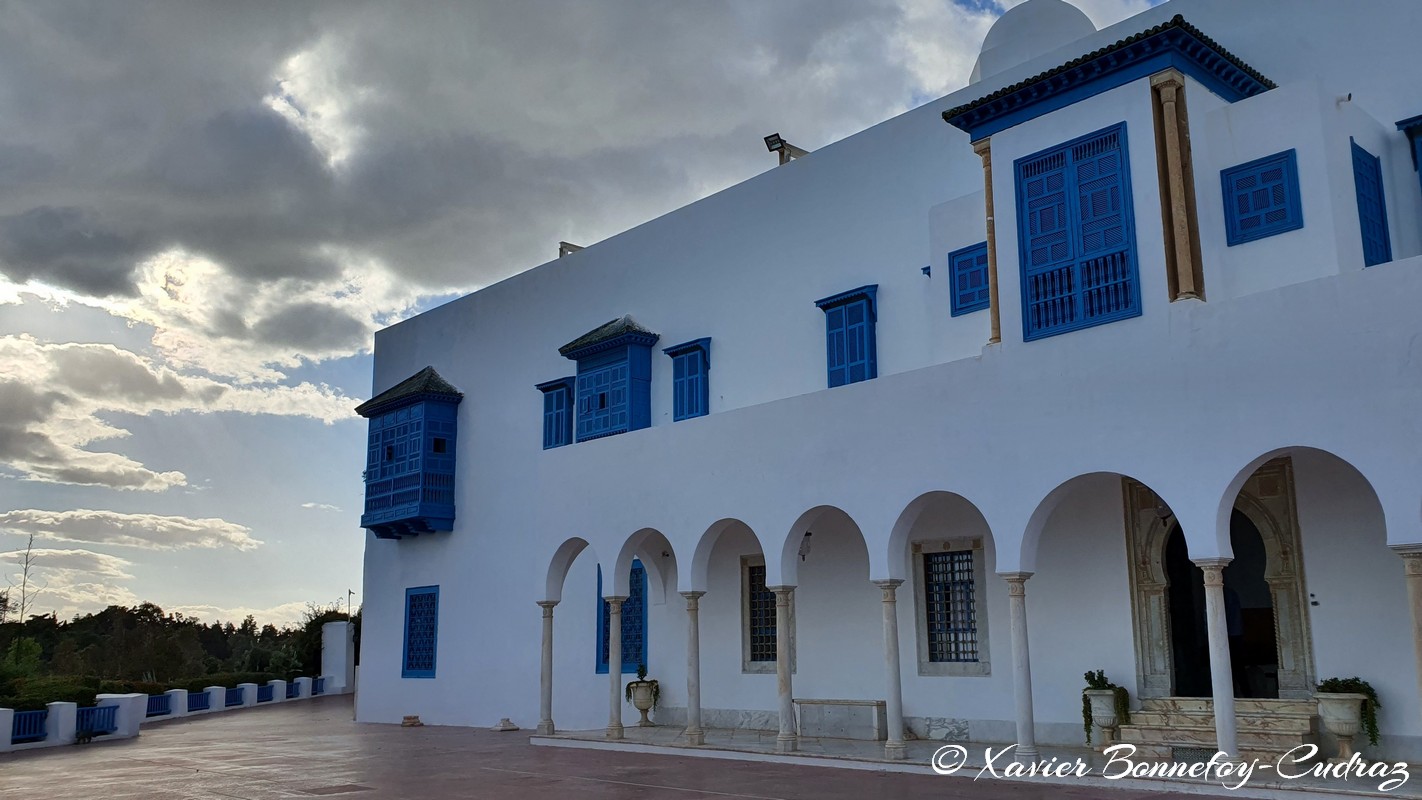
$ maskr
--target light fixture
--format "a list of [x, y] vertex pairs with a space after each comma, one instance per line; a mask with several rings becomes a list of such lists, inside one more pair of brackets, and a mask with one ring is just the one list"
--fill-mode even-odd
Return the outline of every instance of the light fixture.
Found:
[[805, 560], [811, 549], [811, 542], [812, 532], [807, 531], [804, 536], [798, 550], [798, 554], [803, 562]]
[[1166, 504], [1160, 503], [1155, 509], [1156, 516], [1163, 522], [1167, 521], [1174, 516], [1173, 512]]
[[768, 151], [773, 153], [777, 153], [779, 157], [779, 164], [783, 165], [794, 159], [808, 155], [808, 151], [794, 145], [783, 139], [778, 132], [764, 137], [764, 141]]

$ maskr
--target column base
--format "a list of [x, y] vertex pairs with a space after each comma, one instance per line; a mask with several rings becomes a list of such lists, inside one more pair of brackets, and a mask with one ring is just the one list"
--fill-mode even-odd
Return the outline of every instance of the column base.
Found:
[[620, 724], [607, 726], [605, 733], [605, 738], [615, 740], [619, 740], [624, 738], [624, 727]]
[[906, 757], [906, 748], [904, 742], [900, 741], [889, 741], [885, 743], [884, 754], [886, 760], [904, 760]]
[[1015, 750], [1015, 760], [1021, 763], [1032, 763], [1038, 761], [1040, 757], [1040, 753], [1035, 744], [1026, 747], [1020, 746]]
[[549, 720], [547, 721], [540, 721], [536, 728], [536, 735], [553, 735], [555, 732], [555, 727], [553, 721]]
[[791, 753], [798, 751], [798, 737], [792, 734], [788, 735], [782, 734], [777, 736], [776, 743], [776, 751], [782, 753]]
[[688, 745], [699, 746], [705, 744], [705, 731], [698, 729], [694, 730], [688, 728], [684, 733]]

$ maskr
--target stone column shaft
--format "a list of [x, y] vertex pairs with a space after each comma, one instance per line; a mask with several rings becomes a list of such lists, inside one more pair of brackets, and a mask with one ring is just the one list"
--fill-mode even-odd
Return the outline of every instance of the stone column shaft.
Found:
[[1223, 569], [1231, 560], [1224, 558], [1199, 560], [1195, 562], [1204, 572], [1206, 615], [1214, 716], [1218, 751], [1232, 758], [1238, 758], [1237, 727], [1233, 681], [1224, 593]]
[[988, 276], [990, 300], [990, 335], [989, 344], [1001, 342], [1000, 304], [997, 262], [997, 251], [995, 241], [995, 218], [990, 139], [984, 139], [973, 143], [974, 151], [981, 156], [984, 176], [986, 237], [988, 264]]
[[1006, 573], [1002, 576], [1008, 583], [1017, 736], [1016, 760], [1021, 761], [1036, 761], [1040, 755], [1035, 742], [1035, 736], [1028, 632], [1025, 599], [1025, 583], [1033, 573], [1027, 572]]
[[798, 736], [793, 702], [791, 662], [793, 635], [790, 608], [795, 586], [770, 587], [776, 595], [776, 665], [779, 708], [779, 731], [777, 737], [777, 752], [795, 752], [798, 748]]
[[1422, 545], [1413, 545], [1405, 547], [1394, 548], [1403, 559], [1411, 618], [1413, 629], [1414, 653], [1419, 697], [1422, 697]]
[[904, 740], [899, 637], [896, 602], [896, 588], [904, 582], [897, 579], [874, 581], [882, 590], [882, 606], [885, 666], [887, 685], [886, 710], [887, 735], [885, 745], [885, 758], [893, 760], [904, 759], [906, 754]]
[[553, 610], [558, 601], [539, 601], [538, 605], [542, 608], [542, 636], [540, 686], [540, 718], [536, 731], [539, 735], [552, 735], [555, 731], [552, 715], [553, 661]]
[[622, 722], [622, 688], [621, 683], [622, 665], [621, 618], [623, 602], [627, 597], [606, 597], [609, 606], [608, 639], [609, 643], [608, 656], [608, 666], [610, 689], [610, 700], [609, 721], [606, 731], [606, 739], [622, 739], [624, 734]]
[[699, 598], [705, 594], [699, 591], [681, 592], [686, 601], [688, 618], [687, 639], [687, 726], [684, 732], [689, 745], [701, 745], [705, 744], [705, 734], [702, 728], [700, 694], [699, 619]]

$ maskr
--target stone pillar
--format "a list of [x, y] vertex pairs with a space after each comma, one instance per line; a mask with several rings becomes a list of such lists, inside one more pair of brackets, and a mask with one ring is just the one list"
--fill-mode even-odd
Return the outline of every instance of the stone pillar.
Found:
[[165, 693], [169, 700], [170, 718], [177, 717], [184, 717], [188, 715], [188, 691], [181, 689], [174, 689], [166, 691]]
[[0, 708], [0, 732], [4, 732], [4, 735], [0, 735], [0, 754], [9, 752], [14, 748], [9, 733], [13, 730], [13, 717], [15, 712], [11, 709], [5, 708]]
[[1166, 248], [1165, 253], [1173, 299], [1203, 299], [1203, 292], [1197, 281], [1200, 270], [1200, 252], [1190, 140], [1184, 97], [1184, 77], [1178, 70], [1168, 69], [1151, 77], [1158, 150], [1158, 168], [1161, 175], [1163, 228]]
[[980, 155], [983, 167], [985, 194], [985, 212], [989, 291], [990, 297], [990, 334], [989, 345], [1001, 342], [1000, 304], [995, 235], [994, 200], [990, 145], [990, 138], [973, 143], [974, 152]]
[[48, 711], [46, 719], [46, 745], [73, 744], [76, 738], [77, 710], [77, 704], [73, 702], [59, 701], [47, 703], [46, 707]]
[[351, 693], [355, 687], [355, 663], [354, 626], [348, 621], [336, 621], [322, 624], [322, 646], [321, 675], [327, 678], [323, 687], [323, 694]]
[[1237, 726], [1233, 688], [1233, 673], [1231, 664], [1224, 593], [1223, 569], [1231, 560], [1227, 558], [1213, 558], [1194, 561], [1204, 572], [1206, 615], [1214, 716], [1218, 751], [1233, 759], [1238, 757]]
[[887, 695], [886, 702], [887, 732], [885, 746], [885, 758], [892, 760], [905, 759], [904, 729], [902, 701], [900, 654], [896, 599], [896, 588], [904, 582], [899, 579], [873, 581], [882, 591], [883, 632]]
[[1422, 697], [1422, 543], [1413, 545], [1399, 546], [1392, 548], [1403, 558], [1410, 611], [1410, 616], [1413, 626], [1412, 633], [1419, 697]]
[[[210, 686], [205, 690], [208, 695], [209, 701], [209, 712], [218, 712], [226, 710], [226, 687], [220, 686]], [[305, 696], [309, 697], [310, 678], [300, 679], [305, 680], [308, 691]]]
[[684, 732], [689, 745], [702, 745], [706, 742], [701, 720], [699, 636], [699, 598], [705, 594], [699, 591], [687, 591], [680, 594], [686, 599], [688, 619], [687, 638], [687, 726]]
[[553, 682], [553, 610], [559, 601], [537, 601], [542, 610], [542, 637], [540, 683], [540, 718], [536, 730], [538, 735], [551, 735], [556, 731], [552, 716]]
[[243, 701], [240, 707], [251, 707], [257, 705], [257, 693], [258, 687], [256, 683], [239, 683], [237, 688], [242, 690]]
[[288, 681], [277, 679], [268, 682], [268, 686], [272, 687], [273, 698], [272, 702], [277, 703], [285, 702], [288, 699], [286, 698]]
[[776, 598], [777, 637], [776, 642], [776, 666], [779, 713], [779, 730], [776, 741], [777, 751], [782, 753], [795, 752], [798, 748], [798, 736], [794, 711], [791, 663], [793, 640], [793, 623], [790, 611], [795, 586], [767, 587], [774, 591]]
[[608, 637], [608, 668], [610, 684], [610, 702], [609, 721], [606, 731], [606, 739], [622, 739], [624, 735], [622, 720], [622, 701], [621, 669], [622, 663], [621, 623], [622, 604], [627, 597], [610, 596], [605, 598], [609, 606]]
[[[298, 677], [295, 680], [298, 685], [298, 695], [296, 699], [310, 699], [312, 696], [312, 678], [308, 677]], [[213, 710], [221, 710], [223, 696], [220, 692], [212, 695], [211, 701]], [[211, 686], [208, 692], [212, 692]]]
[[1029, 645], [1025, 599], [1025, 583], [1033, 573], [1029, 572], [1014, 572], [1001, 575], [1008, 582], [1017, 738], [1016, 760], [1026, 762], [1035, 761], [1040, 757], [1035, 738]]

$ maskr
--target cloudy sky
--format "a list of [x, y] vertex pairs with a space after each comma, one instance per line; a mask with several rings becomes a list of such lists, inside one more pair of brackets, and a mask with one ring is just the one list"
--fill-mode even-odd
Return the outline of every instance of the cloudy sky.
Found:
[[[811, 150], [962, 87], [987, 28], [1004, 7], [990, 0], [550, 1], [427, 3], [31, 2], [0, 2], [0, 571], [14, 573], [18, 549], [34, 533], [38, 612], [62, 615], [145, 601], [209, 618], [293, 621], [308, 602], [333, 603], [360, 589], [363, 423], [350, 410], [369, 395], [372, 333], [384, 325], [548, 260], [561, 239], [588, 245], [774, 166], [760, 139], [772, 130]], [[1145, 8], [1147, 0], [1079, 0], [1099, 27]]]

